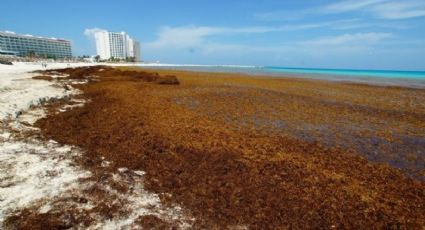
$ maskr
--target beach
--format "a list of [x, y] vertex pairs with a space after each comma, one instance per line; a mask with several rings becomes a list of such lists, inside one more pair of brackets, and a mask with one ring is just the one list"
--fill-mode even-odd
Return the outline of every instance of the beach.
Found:
[[[421, 229], [425, 224], [425, 137], [425, 89], [396, 86], [384, 86], [334, 81], [225, 73], [217, 73], [130, 67], [95, 66], [74, 69], [52, 70], [23, 75], [27, 82], [25, 93], [35, 84], [45, 87], [42, 95], [35, 95], [33, 99], [46, 98], [39, 103], [29, 102], [11, 106], [2, 122], [2, 159], [16, 159], [2, 166], [2, 184], [9, 183], [0, 188], [2, 199], [2, 220], [5, 227], [12, 229], [39, 229], [43, 226], [96, 229], [103, 228], [156, 228], [201, 229], [354, 228], [392, 228]], [[44, 194], [29, 199], [11, 194], [18, 189], [28, 191], [44, 189]], [[34, 175], [21, 175], [25, 165], [34, 165]], [[31, 152], [31, 162], [25, 163], [26, 152]]]

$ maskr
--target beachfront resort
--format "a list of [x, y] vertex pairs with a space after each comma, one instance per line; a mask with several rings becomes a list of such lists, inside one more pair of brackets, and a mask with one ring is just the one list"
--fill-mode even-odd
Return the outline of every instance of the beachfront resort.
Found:
[[96, 44], [97, 55], [99, 55], [101, 60], [107, 60], [112, 58], [123, 59], [127, 59], [131, 58], [135, 61], [140, 61], [140, 47], [139, 42], [133, 39], [128, 35], [124, 32], [119, 32], [97, 31], [94, 36], [95, 36]]
[[[44, 60], [56, 60], [71, 61], [73, 57], [71, 43], [69, 40], [36, 36], [28, 34], [20, 34], [10, 31], [0, 31], [0, 58], [4, 60], [15, 60], [18, 58], [28, 58]], [[140, 62], [140, 45], [138, 41], [132, 38], [124, 32], [109, 32], [105, 30], [95, 32], [96, 54], [85, 60], [98, 61], [115, 61]]]
[[9, 31], [0, 32], [0, 55], [4, 57], [7, 56], [11, 57], [18, 56], [22, 57], [27, 56], [37, 56], [45, 58], [72, 58], [71, 42], [67, 40], [54, 38], [49, 38], [37, 36], [26, 34], [17, 34], [13, 32]]

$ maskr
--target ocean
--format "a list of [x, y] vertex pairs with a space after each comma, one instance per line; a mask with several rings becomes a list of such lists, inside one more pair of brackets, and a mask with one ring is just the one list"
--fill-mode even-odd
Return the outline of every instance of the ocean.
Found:
[[418, 88], [425, 88], [425, 71], [409, 71], [387, 70], [366, 70], [344, 69], [331, 69], [309, 68], [292, 68], [268, 66], [243, 66], [221, 65], [184, 65], [150, 64], [142, 64], [141, 67], [159, 69], [183, 70], [190, 71], [215, 72], [238, 73], [252, 75], [282, 77], [290, 77], [339, 81], [359, 83], [409, 87]]

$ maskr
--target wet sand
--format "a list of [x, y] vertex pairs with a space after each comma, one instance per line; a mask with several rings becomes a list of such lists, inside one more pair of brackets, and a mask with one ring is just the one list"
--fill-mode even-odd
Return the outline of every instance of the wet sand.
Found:
[[[61, 113], [51, 113], [48, 117], [37, 122], [44, 137], [61, 143], [79, 146], [86, 151], [82, 165], [90, 170], [104, 158], [112, 163], [108, 170], [124, 168], [146, 171], [145, 188], [161, 195], [162, 203], [178, 203], [195, 218], [193, 228], [250, 228], [257, 229], [302, 228], [396, 228], [421, 229], [425, 224], [425, 186], [424, 182], [425, 132], [425, 90], [396, 87], [384, 87], [313, 80], [276, 78], [233, 74], [154, 70], [148, 73], [124, 72], [106, 68], [102, 71], [97, 67], [80, 70], [75, 76], [89, 80], [88, 84], [74, 86], [84, 92], [83, 98], [90, 101], [86, 106]], [[159, 75], [177, 77], [179, 84], [171, 77], [158, 80]]]

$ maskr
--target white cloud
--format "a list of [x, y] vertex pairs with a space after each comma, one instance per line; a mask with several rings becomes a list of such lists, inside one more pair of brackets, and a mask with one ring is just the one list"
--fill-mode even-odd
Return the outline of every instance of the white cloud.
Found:
[[388, 38], [392, 37], [393, 35], [389, 33], [378, 33], [373, 32], [369, 33], [365, 33], [345, 34], [332, 37], [326, 37], [302, 42], [299, 44], [308, 45], [331, 46], [340, 46], [363, 45], [369, 45], [374, 44]]
[[360, 22], [353, 23], [349, 23], [341, 25], [336, 25], [338, 26], [333, 27], [333, 29], [342, 30], [348, 30], [366, 28], [372, 28], [370, 27], [376, 28], [380, 28], [393, 29], [400, 30], [411, 29], [416, 27], [416, 24], [411, 23], [399, 22], [374, 22], [358, 21]]
[[254, 16], [259, 19], [268, 21], [295, 20], [305, 18], [309, 16], [316, 15], [339, 14], [350, 12], [355, 12], [366, 13], [376, 18], [383, 19], [405, 19], [425, 16], [425, 0], [350, 0], [346, 0], [323, 6], [291, 11], [278, 11], [255, 14]]
[[[150, 48], [172, 47], [177, 48], [193, 48], [204, 44], [207, 38], [212, 36], [221, 35], [248, 34], [255, 34], [279, 32], [301, 30], [337, 26], [347, 26], [358, 20], [356, 19], [351, 19], [347, 20], [331, 21], [318, 23], [296, 24], [289, 24], [280, 26], [268, 27], [260, 27], [256, 26], [246, 27], [220, 27], [198, 26], [167, 27], [162, 27], [159, 32], [157, 40], [145, 43], [144, 46]], [[89, 35], [93, 31], [88, 31]]]
[[156, 41], [144, 44], [145, 46], [153, 48], [170, 47], [179, 48], [192, 47], [197, 46], [203, 43], [205, 37], [224, 32], [223, 29], [218, 27], [203, 27], [187, 26], [185, 27], [165, 27], [161, 28]]
[[324, 12], [327, 13], [342, 13], [350, 11], [360, 10], [370, 6], [389, 1], [387, 0], [346, 0], [348, 1], [343, 1], [328, 5], [324, 7], [323, 8]]
[[404, 19], [409, 18], [420, 17], [425, 16], [425, 1], [418, 2], [414, 1], [413, 2], [403, 1], [397, 2], [389, 2], [381, 4], [374, 6], [371, 10], [377, 17], [387, 19]]
[[86, 52], [94, 53], [96, 52], [95, 40], [94, 34], [97, 32], [106, 31], [106, 30], [99, 28], [88, 28], [84, 30], [84, 34], [87, 38], [89, 41], [88, 47], [85, 48], [82, 52], [83, 54], [87, 54]]
[[388, 34], [372, 33], [367, 33], [363, 34], [345, 34], [332, 37], [323, 37], [315, 39], [302, 41], [284, 43], [277, 45], [246, 45], [217, 43], [206, 43], [199, 47], [199, 52], [210, 57], [225, 55], [227, 57], [229, 53], [238, 60], [248, 56], [256, 57], [257, 56], [282, 56], [290, 58], [289, 60], [294, 57], [313, 58], [318, 60], [329, 57], [350, 57], [351, 55], [358, 56], [366, 55], [375, 50], [380, 50], [378, 45], [384, 44], [384, 39], [392, 36]]
[[99, 28], [88, 28], [84, 30], [84, 35], [91, 39], [94, 38], [94, 34], [97, 32], [99, 32], [106, 31], [106, 30]]
[[309, 40], [288, 42], [279, 44], [267, 45], [246, 45], [230, 43], [218, 43], [210, 39], [211, 36], [215, 36], [232, 35], [240, 33], [267, 33], [295, 29], [309, 28], [315, 26], [326, 26], [324, 25], [299, 25], [295, 27], [288, 26], [274, 27], [247, 27], [239, 28], [217, 27], [204, 27], [206, 26], [196, 27], [192, 26], [186, 27], [165, 27], [161, 29], [157, 40], [150, 43], [145, 43], [145, 47], [152, 52], [159, 51], [165, 51], [170, 52], [187, 49], [194, 50], [203, 55], [219, 55], [229, 53], [235, 54], [237, 56], [250, 55], [263, 53], [266, 54], [280, 54], [285, 53], [287, 54], [301, 52], [307, 55], [319, 57], [318, 56], [327, 55], [331, 53], [344, 55], [355, 54], [366, 52], [387, 39], [394, 36], [389, 33], [372, 32], [366, 33], [349, 33], [327, 37], [321, 37]]

